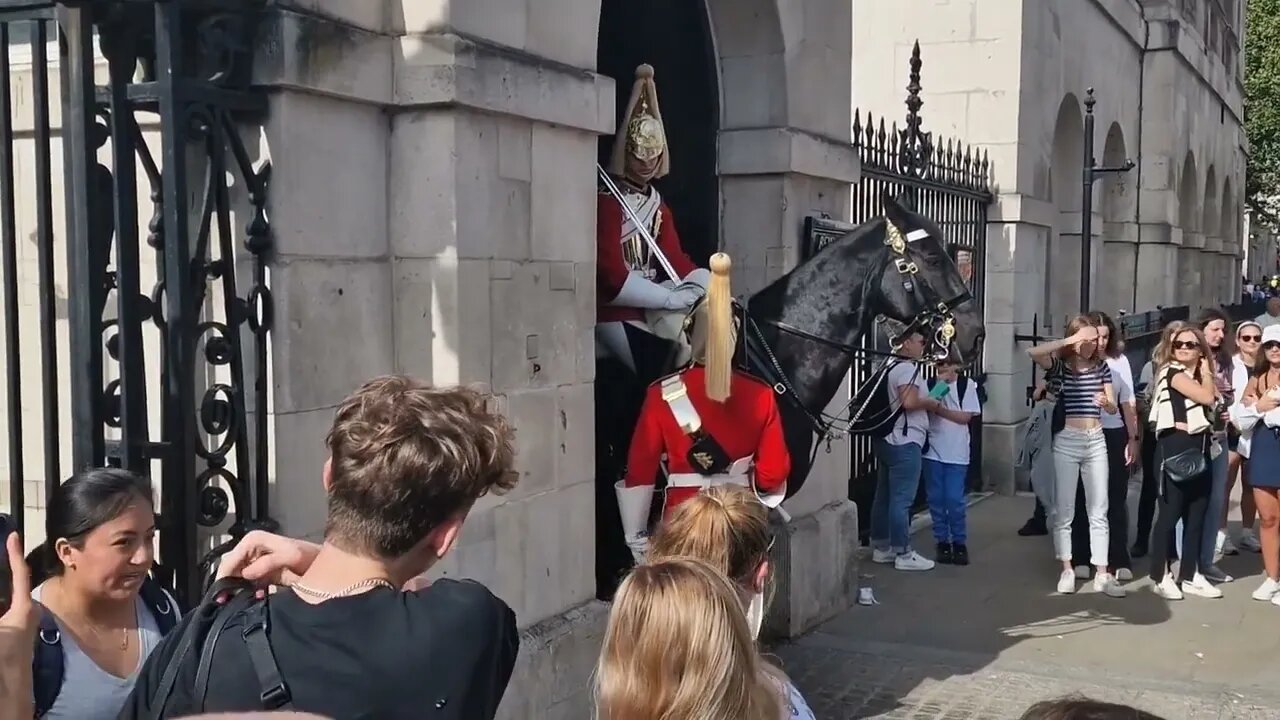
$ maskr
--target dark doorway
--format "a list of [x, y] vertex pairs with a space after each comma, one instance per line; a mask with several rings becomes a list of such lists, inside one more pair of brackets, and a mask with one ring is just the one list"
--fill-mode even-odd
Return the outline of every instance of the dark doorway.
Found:
[[[673, 213], [683, 248], [702, 267], [719, 247], [718, 220], [719, 202], [716, 166], [719, 96], [715, 54], [704, 0], [602, 0], [597, 63], [598, 72], [616, 80], [615, 122], [625, 109], [634, 80], [634, 69], [643, 62], [654, 66], [660, 106], [671, 152], [671, 174], [655, 183]], [[614, 137], [601, 136], [599, 159], [606, 166]]]
[[[716, 160], [719, 102], [716, 62], [704, 0], [602, 0], [597, 70], [617, 81], [615, 121], [626, 108], [638, 64], [652, 64], [671, 155], [671, 173], [655, 183], [670, 208], [684, 251], [703, 268], [719, 246], [719, 193]], [[613, 485], [624, 473], [627, 451], [644, 396], [646, 382], [616, 360], [601, 357], [597, 364], [595, 388], [596, 413], [596, 563], [597, 597], [611, 599], [619, 581], [632, 564], [632, 556], [625, 543]], [[614, 137], [601, 137], [599, 156], [602, 165], [607, 165]]]

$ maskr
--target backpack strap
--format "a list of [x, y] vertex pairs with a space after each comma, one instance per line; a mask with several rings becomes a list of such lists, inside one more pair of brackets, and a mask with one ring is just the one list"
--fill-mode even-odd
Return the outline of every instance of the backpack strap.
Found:
[[60, 692], [64, 678], [65, 666], [64, 652], [61, 640], [61, 632], [52, 613], [41, 605], [40, 610], [39, 628], [35, 639], [33, 661], [33, 686], [35, 706], [35, 717], [40, 718], [47, 714], [54, 704]]
[[153, 616], [161, 636], [167, 635], [178, 623], [179, 615], [173, 600], [160, 584], [149, 576], [142, 583], [139, 594], [144, 603]]
[[196, 609], [197, 617], [193, 617], [184, 630], [177, 646], [168, 661], [150, 701], [150, 712], [147, 720], [162, 720], [165, 716], [165, 708], [173, 691], [177, 678], [193, 646], [203, 642], [202, 629], [208, 626], [198, 620], [204, 615], [218, 612], [221, 607], [217, 602], [219, 595], [252, 586], [248, 582], [237, 578], [227, 578], [213, 583]]
[[282, 677], [270, 645], [268, 633], [270, 625], [266, 600], [260, 600], [250, 605], [245, 611], [246, 624], [242, 634], [252, 667], [259, 681], [260, 697], [263, 709], [268, 711], [292, 709], [292, 700], [290, 692]]

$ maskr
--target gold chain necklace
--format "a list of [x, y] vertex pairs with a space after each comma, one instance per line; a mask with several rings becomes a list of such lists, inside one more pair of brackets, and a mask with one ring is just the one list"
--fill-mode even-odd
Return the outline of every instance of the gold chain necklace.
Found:
[[[88, 630], [99, 643], [108, 644], [112, 643], [110, 635], [115, 629], [110, 629], [104, 630], [91, 621], [86, 617], [77, 614], [75, 618], [81, 626]], [[119, 628], [121, 634], [119, 646], [120, 651], [128, 650], [130, 632], [130, 628], [126, 627]], [[57, 585], [57, 593], [64, 594], [61, 585]]]
[[385, 587], [391, 589], [396, 588], [390, 581], [384, 578], [371, 578], [355, 583], [337, 591], [322, 591], [311, 588], [299, 582], [295, 582], [290, 586], [294, 591], [322, 600], [326, 600], [348, 596], [360, 590], [376, 587]]

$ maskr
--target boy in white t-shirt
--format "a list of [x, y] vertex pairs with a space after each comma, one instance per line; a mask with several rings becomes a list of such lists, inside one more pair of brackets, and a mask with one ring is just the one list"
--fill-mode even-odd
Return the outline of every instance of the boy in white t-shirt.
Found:
[[923, 471], [937, 549], [937, 562], [961, 565], [969, 565], [966, 525], [966, 481], [970, 459], [970, 421], [981, 413], [976, 383], [968, 380], [961, 382], [956, 364], [939, 364], [936, 383], [945, 385], [946, 391], [939, 399], [939, 407], [929, 414], [928, 446], [923, 455]]

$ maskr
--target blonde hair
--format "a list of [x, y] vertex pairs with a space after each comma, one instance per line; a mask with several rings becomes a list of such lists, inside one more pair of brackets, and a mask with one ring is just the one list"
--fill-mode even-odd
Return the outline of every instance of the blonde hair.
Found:
[[619, 587], [613, 603], [595, 675], [596, 717], [600, 720], [777, 720], [783, 711], [780, 688], [756, 650], [736, 588], [712, 566], [694, 558], [675, 558], [635, 568]]
[[769, 527], [768, 508], [749, 490], [741, 486], [722, 485], [709, 488], [680, 504], [663, 524], [649, 551], [648, 560], [653, 563], [674, 557], [693, 557], [708, 563], [723, 575], [741, 585], [749, 583], [762, 562], [767, 559], [772, 537]]
[[[1153, 362], [1157, 372], [1162, 370], [1174, 361], [1174, 353], [1173, 344], [1178, 336], [1188, 332], [1194, 335], [1198, 343], [1200, 356], [1209, 359], [1212, 370], [1213, 359], [1211, 354], [1207, 352], [1207, 344], [1203, 335], [1199, 328], [1192, 324], [1182, 321], [1173, 321], [1166, 326], [1161, 336], [1159, 343], [1153, 353]], [[1187, 369], [1194, 370], [1194, 367]]]

